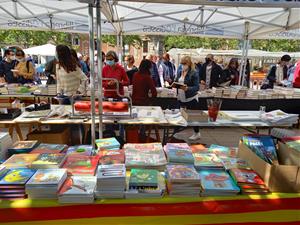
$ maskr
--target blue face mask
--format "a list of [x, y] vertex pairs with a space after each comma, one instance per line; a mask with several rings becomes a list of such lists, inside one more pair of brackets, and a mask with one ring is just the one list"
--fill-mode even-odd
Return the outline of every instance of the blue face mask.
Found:
[[115, 62], [114, 60], [107, 60], [106, 63], [107, 65], [112, 66], [116, 63]]

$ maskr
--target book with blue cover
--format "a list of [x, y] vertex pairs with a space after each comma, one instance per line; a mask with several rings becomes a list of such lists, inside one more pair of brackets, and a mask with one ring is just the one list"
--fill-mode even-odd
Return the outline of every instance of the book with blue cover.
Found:
[[218, 195], [236, 194], [240, 192], [239, 188], [228, 173], [224, 171], [220, 170], [201, 170], [199, 172], [203, 194], [204, 195]]
[[104, 149], [109, 150], [113, 150], [120, 149], [120, 144], [116, 138], [114, 137], [110, 137], [112, 138], [106, 138], [98, 139], [94, 142], [96, 142], [96, 146], [98, 147], [98, 150]]
[[29, 179], [35, 174], [36, 170], [32, 169], [24, 168], [15, 168], [17, 169], [12, 169], [8, 171], [5, 175], [0, 181], [0, 187], [13, 185], [24, 186]]
[[92, 145], [75, 145], [77, 146], [73, 146], [69, 147], [66, 153], [67, 155], [72, 154], [76, 154], [80, 155], [91, 156], [93, 151], [93, 149]]
[[12, 147], [8, 149], [8, 152], [9, 156], [14, 155], [12, 154], [17, 154], [28, 153], [32, 151], [38, 144], [38, 141], [34, 140], [36, 141], [17, 141]]

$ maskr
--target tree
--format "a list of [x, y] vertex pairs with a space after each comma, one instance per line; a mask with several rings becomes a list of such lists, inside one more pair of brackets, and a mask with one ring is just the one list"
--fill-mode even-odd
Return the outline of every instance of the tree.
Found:
[[252, 48], [261, 50], [270, 51], [278, 51], [295, 52], [300, 51], [300, 40], [282, 40], [278, 39], [280, 40], [253, 40], [252, 43]]
[[49, 31], [43, 31], [23, 30], [0, 30], [0, 35], [1, 45], [20, 45], [26, 48], [31, 47], [29, 46], [41, 45], [45, 44], [49, 42], [53, 42], [55, 44], [65, 44], [70, 46], [71, 44], [71, 35], [72, 34], [68, 33]]

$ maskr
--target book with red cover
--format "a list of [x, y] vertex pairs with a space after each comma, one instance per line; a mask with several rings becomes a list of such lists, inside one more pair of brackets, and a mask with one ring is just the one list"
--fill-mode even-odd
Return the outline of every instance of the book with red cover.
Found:
[[102, 150], [98, 153], [100, 158], [99, 163], [99, 164], [103, 165], [116, 164], [124, 164], [125, 162], [125, 152], [122, 148], [121, 150]]
[[94, 176], [96, 171], [99, 159], [99, 156], [88, 156], [78, 155], [74, 154], [76, 155], [69, 155], [65, 161], [62, 167], [67, 169], [69, 175], [92, 176]]
[[263, 188], [265, 187], [265, 183], [264, 182], [261, 178], [256, 172], [252, 170], [242, 169], [232, 168], [234, 169], [230, 169], [230, 173], [235, 181], [237, 182], [239, 186], [243, 187], [244, 186], [250, 186], [259, 188]]
[[201, 144], [193, 144], [189, 146], [191, 147], [190, 148], [192, 152], [193, 153], [204, 153], [208, 152], [208, 149], [205, 145]]

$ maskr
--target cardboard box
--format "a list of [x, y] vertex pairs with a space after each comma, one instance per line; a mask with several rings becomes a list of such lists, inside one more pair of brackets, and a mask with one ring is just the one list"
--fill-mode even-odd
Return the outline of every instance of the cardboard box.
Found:
[[207, 122], [208, 120], [208, 114], [201, 110], [193, 110], [185, 109], [181, 108], [180, 110], [182, 115], [188, 123], [189, 122]]
[[71, 143], [71, 135], [70, 128], [68, 127], [61, 126], [59, 127], [52, 127], [51, 130], [41, 131], [36, 130], [28, 134], [27, 137], [28, 140], [38, 140], [38, 141], [43, 143], [58, 144], [65, 144], [70, 145]]
[[[296, 165], [282, 165], [284, 164], [276, 165], [272, 165], [266, 162], [260, 158], [245, 145], [242, 143], [240, 143], [239, 146], [238, 156], [243, 159], [247, 160], [251, 168], [257, 172], [265, 182], [271, 192], [287, 192], [287, 193], [291, 192], [296, 193], [294, 192], [300, 193], [300, 167]], [[279, 145], [280, 151], [279, 149], [278, 154], [281, 154], [285, 150], [283, 145]], [[284, 156], [280, 155], [279, 159]], [[279, 162], [282, 163], [282, 161]]]
[[299, 167], [300, 167], [300, 151], [297, 151], [296, 149], [288, 147], [285, 143], [281, 142], [278, 143], [279, 148], [278, 150], [279, 160], [282, 164], [287, 165], [295, 165]]

